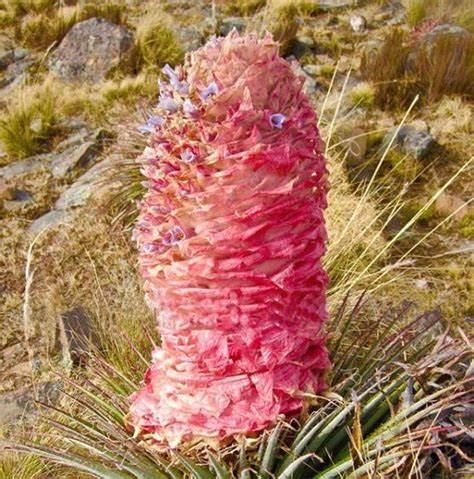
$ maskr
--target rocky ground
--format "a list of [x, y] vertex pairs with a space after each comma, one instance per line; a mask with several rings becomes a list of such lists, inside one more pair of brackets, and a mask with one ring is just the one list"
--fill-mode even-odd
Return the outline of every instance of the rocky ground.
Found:
[[[98, 6], [83, 2], [0, 0], [0, 223], [1, 227], [0, 306], [0, 427], [36, 413], [31, 399], [55, 400], [60, 382], [50, 371], [58, 367], [68, 369], [80, 363], [81, 350], [88, 347], [76, 337], [92, 337], [105, 346], [115, 325], [123, 327], [133, 336], [134, 323], [152, 320], [142, 299], [127, 222], [116, 220], [125, 205], [133, 210], [135, 195], [133, 188], [115, 202], [117, 192], [123, 191], [124, 159], [135, 150], [127, 139], [127, 128], [136, 128], [142, 110], [157, 97], [157, 80], [163, 63], [180, 63], [185, 53], [199, 47], [211, 33], [226, 34], [229, 30], [271, 32], [281, 41], [283, 55], [300, 63], [294, 67], [305, 79], [305, 88], [322, 116], [321, 127], [327, 142], [333, 189], [328, 217], [331, 240], [328, 264], [335, 292], [357, 259], [357, 288], [374, 285], [374, 272], [385, 269], [383, 295], [390, 301], [412, 298], [424, 307], [439, 304], [448, 318], [466, 328], [472, 315], [473, 183], [471, 159], [473, 60], [473, 21], [466, 2], [453, 2], [455, 8], [444, 9], [429, 1], [252, 1], [216, 2], [169, 0], [163, 2], [107, 1]], [[345, 226], [357, 205], [363, 205], [349, 243]], [[373, 177], [369, 196], [360, 193]], [[399, 199], [398, 208], [392, 209], [394, 197]]]

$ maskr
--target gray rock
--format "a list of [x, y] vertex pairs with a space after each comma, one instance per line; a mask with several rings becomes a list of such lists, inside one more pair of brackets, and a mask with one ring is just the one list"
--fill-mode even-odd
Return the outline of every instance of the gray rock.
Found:
[[[317, 90], [317, 84], [316, 80], [309, 75], [301, 66], [299, 62], [293, 61], [292, 66], [294, 73], [299, 76], [303, 76], [304, 78], [303, 90], [309, 97], [315, 94]], [[291, 56], [288, 60], [292, 60]]]
[[[28, 56], [28, 57], [21, 59], [17, 61], [13, 61], [7, 65], [3, 75], [0, 79], [0, 98], [4, 97], [9, 94], [18, 86], [24, 82], [28, 76], [28, 71], [29, 67], [36, 63], [36, 59]], [[12, 51], [12, 60], [15, 60], [14, 51]]]
[[367, 21], [365, 17], [361, 15], [351, 15], [349, 22], [353, 31], [359, 33], [364, 32], [367, 28]]
[[44, 403], [53, 404], [59, 401], [61, 384], [60, 382], [45, 382], [34, 387], [30, 386], [0, 394], [0, 426], [8, 425], [21, 419], [30, 417], [36, 414], [38, 410], [35, 401], [39, 401]]
[[[115, 183], [107, 172], [113, 164], [113, 157], [108, 157], [92, 167], [67, 189], [62, 193], [54, 205], [54, 209], [37, 219], [29, 226], [28, 231], [33, 234], [37, 234], [44, 229], [48, 228], [55, 227], [61, 224], [72, 222], [77, 215], [77, 209], [87, 204], [91, 201], [107, 198], [112, 194], [120, 184], [118, 180]], [[101, 181], [106, 177], [108, 181]]]
[[62, 152], [56, 155], [49, 167], [53, 175], [58, 178], [62, 178], [68, 173], [78, 167], [85, 167], [97, 156], [97, 142], [89, 141], [78, 146], [74, 145]]
[[11, 179], [17, 176], [22, 176], [20, 175], [35, 173], [35, 172], [47, 169], [51, 161], [55, 154], [39, 154], [20, 161], [14, 162], [4, 167], [0, 168], [0, 177], [7, 179]]
[[64, 38], [58, 48], [53, 52], [48, 60], [48, 64], [50, 71], [58, 76], [67, 80], [81, 80], [96, 83], [102, 80], [111, 70], [115, 68], [129, 56], [133, 49], [133, 38], [130, 32], [123, 26], [115, 25], [104, 19], [92, 18], [75, 25]]
[[62, 178], [72, 171], [77, 168], [85, 168], [92, 164], [99, 153], [102, 146], [102, 141], [106, 134], [103, 129], [98, 129], [91, 131], [85, 128], [70, 136], [57, 145], [57, 152], [37, 155], [23, 160], [12, 163], [4, 167], [0, 168], [0, 178], [11, 179], [17, 176], [34, 173], [43, 170], [48, 170], [57, 178]]
[[84, 174], [66, 190], [59, 197], [55, 204], [55, 209], [62, 210], [66, 210], [86, 205], [93, 197], [97, 198], [101, 195], [114, 188], [115, 185], [111, 182], [101, 183], [101, 181], [105, 176], [104, 170], [109, 167], [111, 159], [108, 158], [95, 165]]
[[7, 68], [14, 60], [14, 55], [13, 50], [0, 50], [0, 70]]
[[357, 2], [357, 0], [321, 0], [318, 2], [318, 6], [325, 9], [342, 8], [355, 6]]
[[19, 47], [13, 50], [13, 54], [14, 60], [15, 61], [23, 60], [25, 58], [29, 55], [29, 51], [23, 48]]
[[79, 306], [65, 312], [61, 315], [59, 324], [61, 345], [65, 361], [74, 365], [84, 364], [87, 353], [91, 350], [91, 346], [96, 346], [99, 342], [97, 334], [87, 313], [83, 307]]
[[[435, 46], [440, 40], [447, 39], [456, 39], [461, 42], [470, 38], [472, 34], [460, 26], [448, 24], [442, 24], [435, 27], [430, 31], [420, 36], [417, 41], [413, 42], [412, 48], [408, 56], [406, 63], [406, 68], [407, 72], [413, 72], [416, 67], [420, 52], [425, 52], [429, 57], [431, 56]], [[461, 56], [463, 55], [461, 47], [457, 52], [455, 51], [451, 61], [455, 63], [461, 60]]]
[[72, 212], [59, 210], [52, 210], [34, 221], [29, 225], [28, 229], [28, 233], [35, 235], [40, 233], [41, 231], [52, 228], [73, 221], [75, 215]]
[[9, 190], [9, 199], [5, 200], [3, 204], [4, 209], [8, 211], [16, 211], [26, 207], [30, 205], [34, 202], [33, 198], [30, 193], [24, 190], [14, 188]]
[[246, 29], [247, 25], [246, 19], [242, 17], [233, 16], [223, 19], [219, 27], [219, 33], [224, 36], [226, 35], [235, 28], [237, 31], [242, 32]]
[[179, 28], [179, 39], [183, 48], [185, 52], [193, 51], [199, 48], [204, 42], [204, 38], [200, 30], [194, 26], [188, 26]]
[[[417, 159], [423, 159], [430, 153], [437, 143], [430, 133], [428, 129], [419, 129], [410, 125], [406, 125], [401, 127], [394, 142], [404, 153], [412, 155]], [[392, 128], [386, 135], [384, 139], [384, 144], [388, 144], [391, 140], [396, 130]]]
[[443, 24], [435, 26], [431, 31], [425, 33], [420, 40], [424, 43], [432, 44], [442, 37], [450, 37], [469, 38], [471, 34], [466, 30], [458, 25], [448, 24]]

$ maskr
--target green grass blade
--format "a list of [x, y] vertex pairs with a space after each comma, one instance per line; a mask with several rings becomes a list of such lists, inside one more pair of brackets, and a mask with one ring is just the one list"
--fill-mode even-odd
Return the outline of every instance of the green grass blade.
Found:
[[188, 471], [191, 473], [194, 479], [216, 479], [216, 475], [215, 475], [208, 469], [198, 465], [188, 458], [176, 452], [174, 454]]
[[44, 459], [53, 461], [93, 475], [102, 479], [130, 479], [134, 476], [112, 469], [106, 467], [99, 462], [70, 452], [61, 453], [50, 448], [36, 444], [14, 444], [12, 445], [7, 445], [6, 448], [20, 453], [32, 453]]
[[297, 472], [300, 471], [308, 459], [311, 459], [315, 457], [315, 454], [309, 453], [298, 458], [287, 465], [276, 477], [279, 479], [294, 479]]
[[278, 424], [274, 429], [271, 434], [266, 445], [262, 461], [260, 467], [259, 474], [259, 478], [264, 479], [270, 478], [275, 462], [277, 453], [279, 449], [279, 441], [281, 433], [281, 424]]
[[218, 479], [231, 479], [231, 472], [224, 467], [215, 456], [211, 453], [209, 453], [209, 460], [216, 474], [217, 478]]

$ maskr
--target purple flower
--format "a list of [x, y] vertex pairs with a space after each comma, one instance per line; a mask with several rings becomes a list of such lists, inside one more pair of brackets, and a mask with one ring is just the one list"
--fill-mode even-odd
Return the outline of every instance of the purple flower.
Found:
[[161, 126], [163, 124], [164, 120], [163, 118], [157, 115], [154, 115], [149, 117], [146, 124], [138, 127], [138, 131], [142, 133], [153, 133], [156, 129], [156, 128]]
[[195, 153], [189, 148], [186, 148], [181, 154], [180, 156], [182, 161], [185, 163], [190, 163], [194, 161], [196, 157]]
[[[176, 73], [173, 68], [171, 68], [169, 64], [166, 64], [162, 70], [168, 77], [171, 85], [178, 93], [187, 95], [189, 91], [189, 85], [184, 81], [180, 81]], [[160, 88], [162, 88], [162, 82], [159, 81]]]
[[190, 117], [194, 116], [197, 112], [197, 110], [191, 100], [187, 99], [183, 102], [183, 111], [186, 116]]
[[165, 245], [172, 245], [184, 239], [185, 239], [185, 234], [182, 228], [178, 226], [174, 226], [176, 227], [171, 228], [168, 232], [163, 235], [162, 239], [162, 243]]
[[205, 89], [201, 90], [200, 95], [202, 99], [203, 100], [207, 100], [208, 97], [214, 95], [218, 93], [218, 88], [217, 84], [213, 80]]
[[280, 113], [275, 113], [270, 116], [270, 123], [273, 128], [276, 128], [281, 129], [286, 119], [286, 116]]
[[174, 99], [168, 96], [166, 96], [160, 95], [160, 100], [158, 106], [158, 107], [163, 109], [171, 113], [175, 113], [178, 109], [178, 105]]
[[167, 75], [171, 82], [176, 81], [178, 81], [178, 79], [177, 75], [175, 71], [169, 64], [165, 64], [165, 65], [162, 69], [163, 73], [166, 75]]
[[159, 252], [163, 252], [163, 245], [159, 243], [155, 242], [149, 242], [144, 244], [143, 244], [141, 248], [142, 252], [149, 254], [152, 253]]

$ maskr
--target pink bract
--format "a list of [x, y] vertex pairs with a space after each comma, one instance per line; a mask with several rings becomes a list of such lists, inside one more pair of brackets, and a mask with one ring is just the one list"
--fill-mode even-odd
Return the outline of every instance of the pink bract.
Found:
[[325, 387], [324, 376], [329, 365], [322, 328], [326, 315], [327, 276], [320, 263], [327, 240], [323, 212], [326, 206], [326, 171], [315, 113], [302, 90], [302, 79], [296, 76], [288, 62], [278, 56], [278, 46], [268, 37], [262, 39], [233, 32], [224, 38], [214, 38], [187, 58], [184, 67], [166, 70], [170, 82], [161, 84], [162, 101], [141, 131], [151, 137], [141, 159], [148, 187], [134, 231], [147, 302], [155, 312], [162, 343], [154, 352], [142, 389], [133, 395], [129, 418], [136, 431], [166, 446], [204, 438], [223, 439], [242, 434], [252, 434], [275, 423], [280, 415], [299, 413], [304, 405], [304, 393], [318, 393]]

